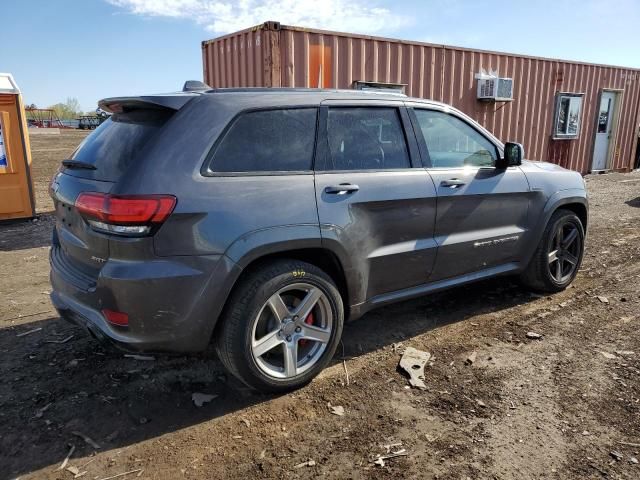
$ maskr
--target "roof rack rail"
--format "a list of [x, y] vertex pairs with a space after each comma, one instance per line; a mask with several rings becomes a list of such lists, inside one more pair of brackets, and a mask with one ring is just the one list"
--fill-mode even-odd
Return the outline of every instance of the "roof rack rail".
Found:
[[356, 90], [365, 91], [368, 93], [379, 93], [400, 95], [407, 96], [405, 92], [406, 90], [407, 84], [399, 83], [381, 82], [361, 80], [356, 80], [352, 83], [352, 87]]
[[409, 97], [406, 93], [398, 91], [389, 90], [381, 89], [364, 89], [360, 90], [353, 90], [354, 92], [366, 94], [370, 94], [387, 95], [403, 97]]
[[212, 88], [205, 93], [277, 93], [284, 92], [307, 93], [315, 93], [319, 92], [332, 93], [363, 94], [373, 94], [390, 95], [407, 97], [406, 93], [390, 89], [348, 89], [326, 88], [292, 87], [221, 87], [217, 88]]

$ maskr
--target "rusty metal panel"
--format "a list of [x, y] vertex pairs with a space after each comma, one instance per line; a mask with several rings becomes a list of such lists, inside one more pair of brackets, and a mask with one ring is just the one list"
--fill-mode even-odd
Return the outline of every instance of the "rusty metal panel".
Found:
[[[503, 141], [518, 141], [524, 144], [528, 158], [551, 161], [586, 174], [591, 167], [600, 95], [603, 89], [619, 90], [618, 122], [610, 164], [610, 169], [627, 170], [633, 166], [640, 112], [640, 70], [454, 47], [300, 28], [269, 22], [262, 25], [203, 43], [203, 62], [205, 81], [214, 87], [272, 86], [318, 88], [351, 88], [355, 80], [406, 84], [407, 95], [446, 102], [463, 111], [490, 130]], [[551, 137], [555, 111], [556, 92], [584, 93], [579, 139], [554, 141]], [[476, 75], [481, 69], [498, 71], [500, 76], [514, 78], [514, 100], [510, 102], [483, 102], [476, 99]]]
[[214, 88], [239, 87], [259, 87], [269, 85], [275, 70], [271, 65], [269, 55], [273, 40], [270, 36], [265, 39], [263, 34], [275, 32], [267, 32], [260, 26], [208, 41], [202, 43], [205, 82]]

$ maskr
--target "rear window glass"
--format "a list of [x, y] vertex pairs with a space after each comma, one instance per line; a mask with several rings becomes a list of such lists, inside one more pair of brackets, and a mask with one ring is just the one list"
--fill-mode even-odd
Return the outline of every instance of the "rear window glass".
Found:
[[315, 108], [298, 108], [248, 112], [241, 114], [227, 132], [215, 150], [209, 169], [215, 172], [263, 172], [286, 171], [306, 171], [311, 170], [314, 149], [317, 111]]
[[173, 112], [156, 110], [139, 110], [131, 112], [114, 114], [85, 139], [69, 159], [95, 166], [96, 170], [73, 168], [68, 171], [74, 175], [89, 178], [114, 181], [120, 177], [147, 143], [166, 122]]

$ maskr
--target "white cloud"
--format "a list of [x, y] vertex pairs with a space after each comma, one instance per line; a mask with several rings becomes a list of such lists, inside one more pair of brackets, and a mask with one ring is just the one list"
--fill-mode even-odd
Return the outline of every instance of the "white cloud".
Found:
[[410, 23], [410, 19], [402, 15], [395, 14], [386, 8], [375, 6], [373, 1], [361, 0], [232, 0], [225, 1], [215, 0], [106, 0], [106, 1], [131, 13], [146, 16], [156, 16], [189, 19], [204, 27], [212, 33], [221, 34], [232, 32], [253, 26], [268, 20], [273, 20], [292, 25], [361, 33], [374, 33], [394, 31]]

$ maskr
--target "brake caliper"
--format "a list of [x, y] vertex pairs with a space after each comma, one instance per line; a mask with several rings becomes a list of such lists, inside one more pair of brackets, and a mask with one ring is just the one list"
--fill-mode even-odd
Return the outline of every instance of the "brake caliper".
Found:
[[[309, 325], [313, 325], [315, 321], [314, 319], [313, 312], [310, 312], [308, 316], [306, 318], [304, 322], [305, 323]], [[299, 345], [302, 346], [306, 345], [307, 344], [309, 340], [303, 339], [299, 341]]]

